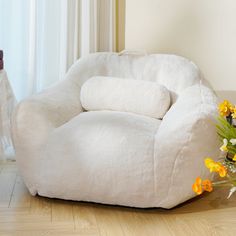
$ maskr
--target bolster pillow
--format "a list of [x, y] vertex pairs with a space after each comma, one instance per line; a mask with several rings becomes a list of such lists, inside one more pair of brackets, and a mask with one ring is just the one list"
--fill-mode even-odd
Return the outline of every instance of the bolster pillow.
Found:
[[163, 118], [168, 109], [170, 105], [170, 95], [168, 90], [163, 86], [155, 82], [145, 81], [144, 80], [128, 79], [109, 77], [96, 76], [91, 78], [85, 82], [81, 88], [81, 92], [80, 96], [82, 107], [86, 110], [90, 111], [99, 110], [112, 110], [116, 111], [129, 112], [147, 116], [155, 118]]

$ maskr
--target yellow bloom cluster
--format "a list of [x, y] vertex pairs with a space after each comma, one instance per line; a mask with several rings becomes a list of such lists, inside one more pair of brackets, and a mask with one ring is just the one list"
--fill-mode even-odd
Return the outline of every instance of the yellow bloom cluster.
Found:
[[199, 177], [197, 177], [194, 184], [192, 185], [192, 189], [195, 193], [199, 195], [203, 193], [203, 191], [206, 191], [211, 192], [213, 190], [212, 183], [211, 181], [207, 179], [205, 180], [203, 180]]
[[[213, 190], [212, 183], [209, 179], [203, 180], [199, 177], [197, 177], [194, 184], [192, 186], [192, 190], [198, 195], [202, 194], [205, 191], [211, 192]], [[216, 172], [218, 173], [220, 177], [225, 177], [227, 173], [227, 171], [225, 167], [219, 162], [216, 162], [210, 158], [206, 158], [205, 160], [205, 164], [206, 166], [210, 171], [211, 172]]]
[[236, 106], [233, 106], [228, 100], [224, 100], [221, 104], [220, 103], [218, 109], [221, 116], [227, 117], [231, 115], [232, 117], [232, 118], [236, 119]]
[[[234, 165], [236, 169], [236, 150], [235, 152], [236, 145], [235, 124], [233, 120], [234, 118], [236, 121], [236, 106], [232, 104], [227, 100], [224, 100], [218, 107], [219, 112], [220, 116], [218, 119], [217, 130], [218, 128], [218, 133], [223, 142], [220, 148], [226, 158], [231, 160], [227, 161], [234, 161]], [[224, 161], [224, 166], [221, 162], [217, 162], [210, 158], [205, 158], [205, 165], [209, 170], [211, 172], [216, 172], [221, 177], [227, 180], [217, 181], [212, 183], [211, 181], [207, 179], [203, 180], [198, 176], [192, 186], [192, 190], [198, 195], [202, 194], [205, 191], [211, 192], [213, 190], [213, 186], [231, 186], [230, 194], [229, 194], [228, 198], [233, 194], [231, 193], [236, 192], [236, 178], [232, 180], [231, 171], [231, 165], [230, 168], [228, 162]], [[232, 186], [233, 183], [233, 188]]]
[[216, 172], [218, 173], [220, 177], [225, 177], [227, 173], [227, 171], [225, 167], [219, 162], [216, 162], [210, 158], [206, 158], [205, 160], [205, 164], [206, 166], [210, 171], [211, 172]]

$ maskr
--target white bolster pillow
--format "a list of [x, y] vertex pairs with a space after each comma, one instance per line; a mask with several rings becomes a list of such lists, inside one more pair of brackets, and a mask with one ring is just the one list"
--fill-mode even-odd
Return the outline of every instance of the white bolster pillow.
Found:
[[91, 111], [98, 110], [112, 110], [116, 111], [129, 112], [147, 116], [155, 118], [163, 118], [165, 114], [170, 106], [170, 96], [169, 92], [166, 87], [161, 85], [156, 82], [144, 81], [146, 80], [127, 79], [108, 77], [97, 76], [89, 79], [82, 85], [80, 97], [82, 106], [85, 110]]

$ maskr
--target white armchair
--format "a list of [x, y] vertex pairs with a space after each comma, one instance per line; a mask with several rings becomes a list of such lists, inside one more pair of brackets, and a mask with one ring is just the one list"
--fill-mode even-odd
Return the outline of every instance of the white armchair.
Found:
[[[216, 98], [213, 91], [207, 86], [201, 76], [197, 67], [191, 62], [184, 58], [172, 55], [153, 55], [145, 56], [119, 55], [115, 53], [97, 53], [82, 59], [75, 63], [69, 71], [65, 80], [39, 94], [33, 96], [20, 103], [15, 111], [13, 119], [13, 133], [18, 165], [27, 186], [33, 195], [38, 194], [43, 196], [74, 200], [79, 200], [139, 207], [157, 207], [170, 208], [193, 197], [191, 186], [197, 176], [210, 177], [203, 164], [204, 156], [218, 157], [218, 141], [213, 120], [216, 113]], [[172, 105], [162, 120], [125, 112], [105, 111], [95, 111], [87, 112], [83, 111], [80, 101], [80, 88], [85, 81], [95, 75], [139, 79], [154, 81], [165, 86], [171, 93]]]

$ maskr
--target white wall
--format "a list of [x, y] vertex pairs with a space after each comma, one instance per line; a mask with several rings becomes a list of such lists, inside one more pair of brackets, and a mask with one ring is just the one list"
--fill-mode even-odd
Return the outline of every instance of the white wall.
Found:
[[216, 90], [236, 90], [236, 0], [126, 0], [126, 34], [125, 43], [126, 49], [145, 49], [150, 53], [172, 53], [184, 56], [194, 61], [200, 68], [206, 77], [211, 83]]

